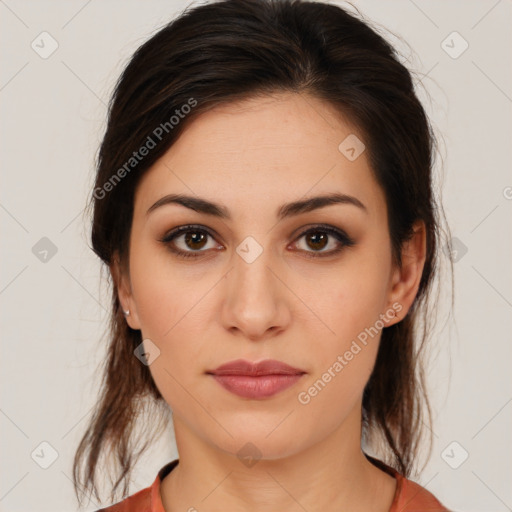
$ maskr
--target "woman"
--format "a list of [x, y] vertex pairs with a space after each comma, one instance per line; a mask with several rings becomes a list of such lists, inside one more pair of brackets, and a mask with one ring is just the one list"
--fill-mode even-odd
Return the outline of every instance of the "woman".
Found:
[[[339, 510], [388, 512], [448, 510], [427, 490], [410, 480], [429, 412], [420, 355], [429, 325], [427, 302], [437, 268], [440, 219], [432, 188], [432, 167], [435, 142], [428, 119], [415, 94], [410, 75], [388, 43], [365, 23], [336, 5], [298, 1], [224, 0], [187, 10], [139, 48], [119, 79], [110, 107], [107, 130], [101, 146], [93, 197], [92, 249], [109, 268], [113, 285], [112, 323], [102, 395], [75, 457], [75, 487], [96, 490], [95, 476], [101, 454], [110, 453], [120, 470], [111, 495], [124, 481], [124, 496], [132, 467], [145, 446], [135, 453], [134, 430], [144, 410], [171, 412], [179, 458], [162, 467], [151, 486], [102, 511], [246, 510], [251, 511]], [[144, 428], [157, 426], [156, 413], [148, 411]]]

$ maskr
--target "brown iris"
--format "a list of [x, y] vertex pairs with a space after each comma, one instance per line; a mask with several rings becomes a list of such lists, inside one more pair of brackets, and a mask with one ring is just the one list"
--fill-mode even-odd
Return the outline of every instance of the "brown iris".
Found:
[[311, 232], [313, 233], [308, 233], [306, 236], [306, 240], [312, 241], [312, 243], [308, 243], [308, 245], [312, 248], [317, 250], [322, 249], [324, 248], [327, 242], [328, 238], [329, 235], [319, 232]]
[[[208, 235], [204, 233], [192, 231], [190, 231], [185, 234], [185, 242], [187, 246], [191, 249], [200, 249], [203, 247]], [[194, 245], [199, 243], [199, 246]]]

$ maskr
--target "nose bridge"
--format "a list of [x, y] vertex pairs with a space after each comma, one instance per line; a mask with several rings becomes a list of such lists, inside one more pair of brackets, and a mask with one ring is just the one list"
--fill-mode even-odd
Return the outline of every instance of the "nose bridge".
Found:
[[227, 276], [227, 294], [224, 306], [223, 320], [226, 328], [236, 327], [245, 333], [247, 337], [254, 338], [262, 335], [270, 328], [282, 327], [288, 318], [286, 305], [281, 283], [273, 274], [277, 271], [273, 268], [278, 266], [272, 257], [272, 251], [265, 248], [252, 237], [247, 237], [237, 248], [233, 256], [233, 266]]
[[275, 290], [272, 281], [273, 277], [269, 267], [273, 266], [272, 265], [271, 249], [266, 248], [252, 237], [247, 237], [236, 249], [236, 254], [233, 255], [234, 267], [229, 274], [231, 279], [230, 288], [230, 295], [236, 294], [238, 302], [242, 301], [247, 303], [251, 303], [257, 299], [260, 301], [266, 301], [270, 298], [274, 298]]
[[233, 290], [249, 294], [249, 296], [261, 294], [262, 291], [266, 294], [270, 293], [272, 287], [269, 281], [269, 276], [270, 272], [269, 267], [271, 263], [267, 256], [268, 250], [263, 252], [253, 261], [246, 261], [243, 257], [238, 254], [234, 257], [235, 261], [235, 267], [232, 272]]

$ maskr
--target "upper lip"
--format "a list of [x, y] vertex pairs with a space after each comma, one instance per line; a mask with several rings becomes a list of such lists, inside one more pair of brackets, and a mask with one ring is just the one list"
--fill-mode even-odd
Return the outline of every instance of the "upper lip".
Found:
[[283, 362], [269, 359], [254, 363], [242, 359], [238, 359], [221, 365], [217, 368], [206, 373], [217, 375], [242, 375], [251, 376], [274, 375], [296, 375], [306, 373], [302, 370], [291, 366]]

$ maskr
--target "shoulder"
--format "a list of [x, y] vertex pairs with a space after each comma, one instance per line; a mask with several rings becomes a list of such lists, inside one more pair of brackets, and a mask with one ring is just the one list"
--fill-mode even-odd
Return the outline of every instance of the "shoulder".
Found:
[[160, 488], [161, 482], [166, 475], [175, 468], [180, 459], [175, 459], [164, 466], [159, 470], [155, 479], [151, 485], [126, 498], [122, 501], [108, 507], [97, 510], [94, 512], [165, 512], [163, 506], [161, 499]]
[[148, 487], [139, 491], [135, 494], [126, 498], [122, 501], [108, 507], [97, 510], [96, 512], [151, 512], [151, 487]]
[[417, 483], [405, 477], [394, 468], [380, 460], [365, 453], [366, 456], [370, 462], [396, 479], [397, 483], [394, 498], [389, 512], [451, 512], [429, 491]]
[[394, 508], [392, 508], [390, 512], [400, 511], [401, 512], [450, 512], [432, 493], [417, 483], [400, 475], [401, 485], [400, 484], [401, 490], [396, 497], [396, 504], [393, 503]]

